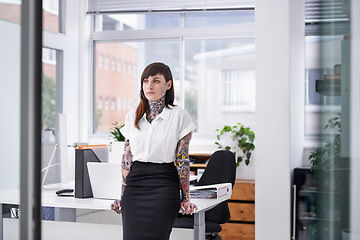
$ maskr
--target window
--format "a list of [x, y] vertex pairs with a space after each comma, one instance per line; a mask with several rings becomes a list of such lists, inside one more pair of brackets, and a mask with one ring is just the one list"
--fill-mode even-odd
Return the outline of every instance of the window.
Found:
[[55, 130], [55, 116], [59, 109], [61, 105], [57, 101], [56, 95], [59, 95], [60, 93], [57, 89], [57, 71], [61, 70], [57, 68], [57, 64], [56, 58], [57, 50], [48, 48], [43, 48], [42, 65], [43, 76], [42, 97], [42, 123], [43, 129], [50, 129]]
[[[118, 56], [117, 71], [125, 74], [104, 73], [101, 68], [94, 68], [94, 82], [94, 96], [105, 95], [118, 100], [118, 108], [122, 106], [122, 111], [102, 111], [101, 116], [97, 114], [99, 123], [93, 131], [95, 134], [107, 131], [115, 120], [120, 123], [124, 123], [125, 114], [131, 109], [137, 106], [139, 99], [140, 84], [139, 80], [143, 70], [149, 63], [157, 61], [166, 63], [172, 69], [175, 92], [175, 104], [183, 106], [189, 113], [197, 126], [195, 136], [214, 136], [216, 128], [221, 128], [224, 124], [233, 125], [240, 121], [244, 124], [252, 127], [255, 123], [255, 45], [254, 34], [249, 34], [249, 25], [254, 24], [254, 11], [245, 11], [201, 13], [131, 14], [124, 18], [125, 14], [104, 15], [95, 15], [95, 21], [96, 33], [93, 37], [95, 49], [95, 58], [100, 54]], [[106, 40], [105, 33], [112, 38], [110, 42]], [[170, 29], [183, 29], [180, 31], [167, 31]], [[130, 38], [128, 33], [128, 29], [132, 30]], [[117, 32], [113, 36], [110, 32]], [[127, 30], [124, 25], [130, 26]]]
[[61, 16], [59, 19], [59, 12], [60, 14], [59, 8], [61, 4], [59, 4], [63, 1], [55, 0], [44, 0], [43, 3], [43, 29], [54, 32], [63, 32], [61, 21]]
[[121, 98], [118, 98], [117, 101], [117, 111], [121, 111], [122, 110], [121, 106], [122, 108], [121, 103]]
[[105, 69], [109, 69], [109, 58], [107, 55], [105, 58]]
[[[42, 55], [43, 53], [42, 58], [42, 60], [44, 64], [52, 65], [56, 66], [56, 50], [48, 48], [43, 48]], [[55, 79], [55, 76], [54, 77]]]
[[127, 67], [127, 63], [128, 62], [124, 61], [123, 68], [124, 73], [127, 73], [127, 69], [128, 71]]
[[111, 111], [115, 111], [116, 106], [116, 102], [115, 98], [112, 98], [111, 103]]
[[254, 111], [255, 109], [255, 69], [249, 70], [226, 70], [222, 71], [221, 78], [221, 97], [222, 105], [221, 107], [223, 111], [243, 111], [241, 110]]
[[[96, 131], [103, 132], [111, 128], [111, 123], [117, 121], [120, 123], [124, 122], [125, 115], [129, 109], [125, 99], [136, 99], [138, 96], [137, 91], [136, 76], [133, 75], [129, 76], [122, 74], [120, 74], [116, 71], [108, 71], [103, 68], [97, 67], [95, 69], [95, 98], [98, 96], [108, 96], [112, 99], [122, 99], [124, 101], [118, 100], [118, 111], [110, 110], [104, 108], [101, 112], [97, 109], [95, 113], [97, 117]], [[111, 54], [118, 57], [120, 59], [128, 59], [133, 62], [137, 62], [137, 57], [138, 51], [142, 51], [136, 43], [130, 43], [96, 42], [95, 45], [95, 52], [96, 56], [107, 55]], [[121, 67], [121, 60], [118, 60], [118, 68]], [[124, 63], [122, 70], [127, 68]]]
[[115, 71], [116, 62], [115, 58], [112, 58], [111, 65], [111, 70]]
[[101, 54], [100, 53], [98, 59], [99, 59], [98, 63], [99, 61], [98, 65], [99, 67], [103, 67], [103, 55]]
[[136, 64], [133, 64], [133, 74], [136, 75], [136, 70], [137, 72], [136, 65]]
[[150, 15], [142, 14], [111, 14], [109, 15], [96, 15], [95, 20], [95, 31], [121, 31], [134, 30], [155, 29], [178, 28], [180, 25], [180, 14], [148, 14]]
[[186, 13], [185, 24], [186, 28], [196, 28], [207, 27], [224, 26], [228, 26], [242, 24], [247, 24], [255, 22], [253, 11], [242, 11], [240, 12], [229, 12], [213, 13], [209, 12], [203, 13]]
[[105, 97], [105, 101], [104, 110], [109, 110], [109, 97]]
[[122, 65], [121, 60], [118, 60], [117, 67], [117, 71], [120, 72], [121, 72]]
[[[51, 152], [53, 151], [56, 140], [55, 130], [60, 126], [57, 125], [56, 118], [57, 113], [62, 113], [63, 83], [62, 75], [63, 57], [63, 51], [45, 47], [43, 48], [42, 63], [42, 134], [43, 162], [43, 167], [47, 165], [51, 157]], [[61, 182], [60, 175], [61, 167], [59, 164], [60, 158], [58, 150], [52, 161], [52, 166], [47, 173], [44, 184]], [[44, 178], [46, 172], [42, 172]]]
[[96, 109], [102, 110], [103, 108], [103, 98], [101, 95], [98, 100], [98, 105], [97, 103], [98, 108]]
[[[62, 2], [64, 1], [56, 0], [43, 0], [43, 30], [59, 33], [64, 33], [64, 26], [63, 22], [64, 20], [60, 10], [63, 7]], [[0, 18], [9, 21], [19, 23], [21, 22], [21, 0], [7, 0], [5, 1], [0, 1]]]
[[[123, 102], [123, 108], [126, 112], [128, 110], [127, 99], [124, 99]], [[124, 122], [123, 121], [123, 123], [124, 123]]]
[[[228, 124], [235, 124], [238, 119], [243, 119], [247, 116], [251, 116], [250, 119], [254, 120], [255, 103], [255, 63], [254, 65], [255, 54], [254, 39], [235, 39], [211, 39], [193, 40], [185, 41], [185, 82], [184, 86], [185, 92], [185, 109], [189, 112], [198, 128], [196, 133], [205, 134], [209, 134], [216, 129], [224, 125], [224, 119], [227, 119]], [[251, 121], [246, 124], [251, 124]]]

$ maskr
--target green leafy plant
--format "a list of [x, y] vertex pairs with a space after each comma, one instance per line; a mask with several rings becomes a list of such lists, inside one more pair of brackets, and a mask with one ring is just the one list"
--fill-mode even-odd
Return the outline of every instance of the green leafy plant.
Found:
[[125, 124], [119, 125], [119, 124], [116, 120], [113, 124], [113, 128], [110, 129], [110, 135], [114, 140], [114, 141], [118, 142], [122, 142], [126, 139], [125, 138], [120, 131], [120, 130], [124, 125]]
[[111, 153], [112, 149], [113, 142], [124, 142], [125, 140], [125, 138], [120, 131], [121, 128], [124, 127], [124, 124], [120, 125], [116, 120], [113, 124], [113, 128], [110, 129], [110, 136], [108, 136], [112, 139], [109, 144], [109, 150]]
[[312, 170], [324, 169], [337, 168], [342, 168], [347, 166], [347, 162], [346, 159], [341, 157], [341, 119], [340, 114], [337, 116], [329, 119], [327, 124], [325, 125], [325, 129], [330, 129], [336, 132], [332, 139], [326, 142], [324, 146], [319, 148], [309, 154], [309, 159], [312, 166]]
[[[251, 128], [247, 127], [246, 128], [243, 124], [239, 123], [233, 127], [225, 125], [222, 129], [216, 129], [217, 133], [217, 140], [215, 143], [219, 148], [235, 152], [234, 153], [236, 158], [236, 166], [238, 167], [240, 163], [245, 159], [245, 165], [249, 165], [251, 157], [252, 152], [255, 148], [254, 142], [255, 136], [254, 132], [249, 129]], [[222, 139], [227, 136], [232, 139], [232, 144], [227, 145], [223, 147]], [[236, 157], [237, 153], [241, 155]]]

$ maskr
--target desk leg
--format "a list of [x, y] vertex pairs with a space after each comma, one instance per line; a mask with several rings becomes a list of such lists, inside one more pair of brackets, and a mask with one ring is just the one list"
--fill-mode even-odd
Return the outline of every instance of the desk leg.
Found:
[[194, 240], [205, 240], [205, 211], [200, 211], [202, 212], [195, 213], [194, 216]]

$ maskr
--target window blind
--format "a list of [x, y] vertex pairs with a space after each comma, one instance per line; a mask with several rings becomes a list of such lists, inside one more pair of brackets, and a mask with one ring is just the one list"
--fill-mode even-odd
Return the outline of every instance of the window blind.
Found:
[[305, 18], [306, 22], [313, 22], [330, 21], [334, 22], [335, 21], [340, 21], [349, 20], [349, 11], [350, 13], [349, 5], [349, 1], [336, 1], [332, 0], [328, 1], [314, 0], [306, 0], [305, 3]]
[[120, 0], [87, 0], [87, 13], [92, 14], [118, 13], [145, 12], [162, 12], [185, 11], [211, 11], [215, 10], [238, 9], [245, 9], [254, 10], [255, 5], [253, 0]]

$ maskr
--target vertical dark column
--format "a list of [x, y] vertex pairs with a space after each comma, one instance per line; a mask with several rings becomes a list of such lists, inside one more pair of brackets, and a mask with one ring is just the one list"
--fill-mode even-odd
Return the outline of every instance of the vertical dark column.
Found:
[[21, 210], [20, 231], [20, 238], [23, 240], [41, 240], [41, 104], [42, 66], [42, 0], [27, 0], [22, 2], [21, 39], [21, 137], [21, 173], [20, 206]]

